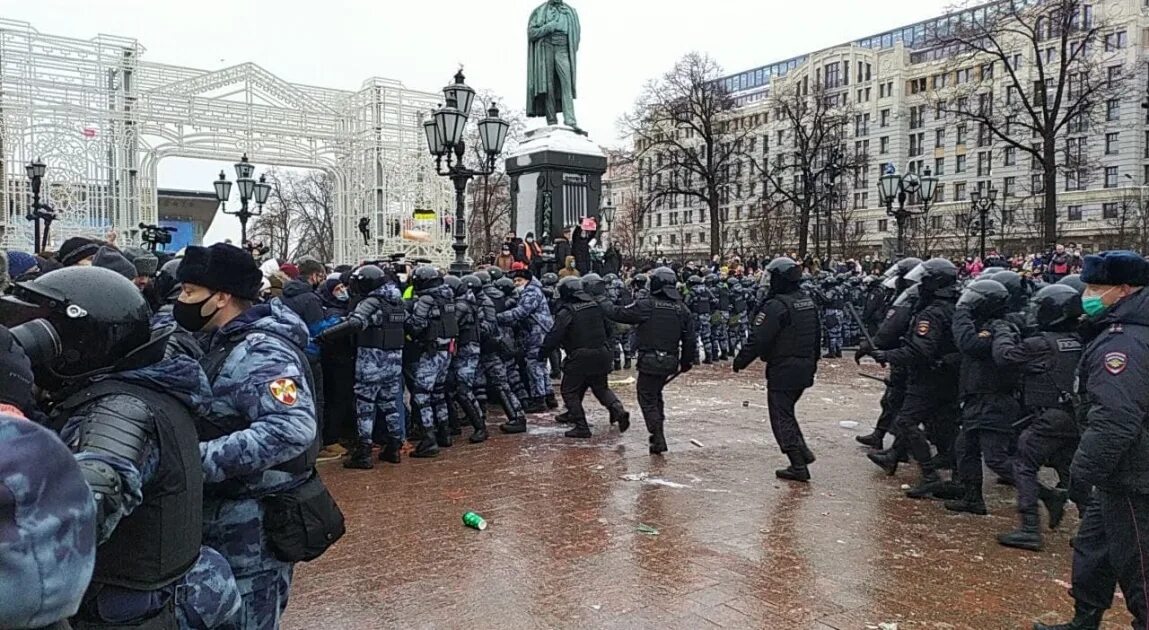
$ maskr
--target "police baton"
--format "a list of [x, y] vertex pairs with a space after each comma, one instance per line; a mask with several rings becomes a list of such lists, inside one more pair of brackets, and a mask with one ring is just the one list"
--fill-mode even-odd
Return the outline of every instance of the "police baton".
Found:
[[680, 371], [676, 371], [676, 372], [669, 376], [669, 378], [665, 381], [664, 386], [668, 385], [673, 381], [679, 376], [683, 373]]
[[871, 347], [871, 348], [876, 349], [877, 347], [863, 320], [856, 311], [853, 305], [854, 304], [846, 303], [845, 306], [848, 312], [858, 325], [860, 330]]
[[876, 376], [860, 371], [856, 372], [860, 376], [880, 382], [885, 385], [889, 385], [889, 381], [881, 377]]

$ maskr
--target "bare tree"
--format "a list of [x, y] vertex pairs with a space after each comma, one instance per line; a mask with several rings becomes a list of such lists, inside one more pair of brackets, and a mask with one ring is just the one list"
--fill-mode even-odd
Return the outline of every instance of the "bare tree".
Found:
[[315, 171], [301, 173], [271, 169], [266, 174], [272, 190], [262, 215], [256, 218], [251, 232], [253, 240], [262, 240], [274, 255], [284, 260], [294, 260], [302, 256], [308, 256], [327, 262], [334, 261], [334, 228], [335, 196], [333, 182], [327, 173]]
[[616, 214], [613, 221], [610, 225], [609, 239], [622, 253], [625, 259], [633, 262], [638, 258], [640, 242], [648, 206], [640, 197], [622, 198], [622, 204], [616, 208]]
[[1146, 202], [1143, 188], [1124, 188], [1118, 200], [1104, 210], [1103, 220], [1110, 229], [1105, 232], [1107, 236], [1103, 245], [1108, 249], [1132, 249], [1144, 252], [1146, 243], [1149, 237], [1145, 230], [1149, 223], [1146, 213]]
[[[1057, 238], [1057, 176], [1059, 168], [1069, 177], [1088, 176], [1079, 145], [1065, 136], [1085, 132], [1106, 113], [1112, 100], [1119, 102], [1130, 86], [1122, 77], [1124, 52], [1101, 47], [1107, 31], [1105, 22], [1094, 17], [1090, 0], [1045, 0], [1041, 2], [1002, 2], [974, 7], [955, 14], [931, 35], [949, 58], [949, 68], [957, 83], [952, 97], [942, 102], [945, 111], [978, 127], [974, 131], [1001, 141], [1005, 146], [1036, 158], [1044, 177], [1041, 234], [1045, 246], [1051, 246]], [[1002, 89], [994, 90], [995, 81]]]
[[861, 252], [861, 245], [865, 235], [864, 230], [855, 219], [857, 212], [845, 203], [839, 203], [831, 215], [830, 220], [831, 238], [835, 241], [840, 259], [857, 258]]
[[734, 102], [721, 82], [722, 69], [714, 60], [704, 54], [692, 52], [680, 59], [670, 71], [658, 79], [647, 82], [632, 111], [620, 120], [620, 127], [624, 134], [632, 137], [640, 165], [639, 171], [640, 187], [653, 207], [658, 207], [667, 199], [672, 207], [695, 198], [707, 206], [710, 225], [710, 253], [715, 256], [723, 251], [720, 206], [729, 202], [731, 193], [744, 168], [750, 165], [749, 144], [754, 126], [736, 115]]
[[768, 196], [759, 203], [751, 206], [750, 223], [750, 241], [754, 250], [768, 257], [773, 255], [784, 246], [791, 242], [795, 231], [795, 221], [796, 209], [789, 200]]
[[774, 146], [774, 156], [756, 165], [764, 186], [763, 196], [775, 202], [788, 202], [796, 211], [795, 219], [797, 231], [798, 255], [803, 258], [808, 250], [811, 219], [814, 213], [836, 203], [844, 182], [836, 182], [836, 188], [827, 185], [842, 175], [852, 178], [854, 173], [867, 167], [869, 159], [867, 155], [847, 150], [845, 140], [852, 111], [844, 95], [830, 95], [822, 85], [810, 85], [806, 78], [776, 88], [771, 98], [776, 123], [781, 123], [778, 145], [784, 136], [789, 136], [790, 146]]
[[947, 239], [951, 234], [945, 224], [944, 216], [927, 214], [914, 216], [908, 219], [905, 240], [907, 248], [907, 255], [913, 255], [924, 260], [937, 255], [944, 246]]

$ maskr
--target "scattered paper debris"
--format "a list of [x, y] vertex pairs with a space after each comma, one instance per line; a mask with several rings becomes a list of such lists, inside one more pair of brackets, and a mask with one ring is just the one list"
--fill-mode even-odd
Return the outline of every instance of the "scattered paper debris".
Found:
[[699, 440], [695, 439], [690, 439], [690, 443], [696, 447], [701, 448], [703, 447], [703, 445]]
[[672, 488], [688, 488], [689, 486], [685, 484], [670, 481], [658, 478], [648, 478], [643, 482], [650, 485], [659, 485]]
[[842, 540], [838, 539], [840, 540], [835, 541], [839, 544], [845, 545], [846, 543], [846, 541]]
[[623, 379], [615, 380], [608, 380], [609, 385], [628, 385], [636, 383], [636, 379], [632, 376]]
[[859, 422], [847, 420], [844, 420], [839, 422], [840, 427], [848, 429], [855, 429], [859, 426]]
[[601, 610], [601, 605], [591, 605], [590, 607], [594, 610], [596, 611]]
[[878, 626], [878, 630], [898, 630], [898, 624], [894, 622], [888, 622], [886, 623], [880, 623]]
[[627, 481], [643, 481], [647, 479], [648, 475], [645, 471], [640, 473], [631, 473], [620, 476], [620, 479]]
[[659, 535], [659, 530], [651, 526], [641, 523], [639, 523], [635, 530], [641, 533], [653, 536]]
[[902, 489], [900, 490], [910, 490], [911, 488], [912, 487], [908, 484], [902, 484], [900, 488]]

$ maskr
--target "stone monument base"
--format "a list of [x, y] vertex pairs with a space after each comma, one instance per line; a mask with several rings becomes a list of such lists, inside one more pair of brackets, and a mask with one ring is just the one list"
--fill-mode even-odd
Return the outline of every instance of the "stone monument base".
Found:
[[584, 134], [564, 125], [553, 125], [527, 131], [524, 141], [505, 159], [506, 170], [511, 179], [511, 228], [521, 237], [531, 231], [545, 245], [561, 234], [564, 228], [574, 226], [587, 216], [598, 218], [601, 194], [601, 179], [606, 170], [607, 160], [601, 148]]

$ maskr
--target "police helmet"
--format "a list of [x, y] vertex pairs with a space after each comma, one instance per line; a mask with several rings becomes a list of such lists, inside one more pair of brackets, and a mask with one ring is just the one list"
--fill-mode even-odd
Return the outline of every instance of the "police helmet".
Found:
[[1081, 294], [1071, 286], [1064, 284], [1055, 284], [1043, 288], [1035, 294], [1031, 303], [1031, 313], [1039, 328], [1047, 330], [1069, 329], [1076, 325], [1084, 313], [1081, 301]]
[[953, 286], [957, 281], [958, 271], [956, 266], [946, 258], [932, 258], [915, 267], [905, 278], [920, 283], [922, 291], [933, 292]]
[[21, 345], [32, 363], [36, 384], [52, 392], [67, 383], [116, 368], [142, 367], [163, 359], [166, 334], [153, 339], [150, 325], [151, 311], [144, 297], [132, 282], [121, 275], [106, 268], [74, 266], [46, 273], [31, 281], [14, 284], [11, 294], [0, 299], [0, 324], [11, 328], [12, 335]]
[[154, 285], [156, 293], [164, 303], [171, 303], [176, 301], [182, 289], [182, 284], [178, 282], [177, 275], [179, 266], [182, 260], [181, 258], [175, 258], [163, 264], [157, 273]]
[[1006, 270], [1006, 269], [1001, 267], [991, 266], [983, 269], [978, 278], [988, 278]]
[[1024, 280], [1020, 275], [1013, 271], [1004, 269], [992, 275], [992, 280], [1002, 284], [1008, 291], [1010, 295], [1010, 308], [1017, 309], [1023, 308], [1026, 300], [1026, 289]]
[[1081, 279], [1079, 274], [1072, 274], [1064, 277], [1057, 281], [1057, 285], [1069, 286], [1074, 289], [1080, 294], [1084, 293], [1086, 286], [1084, 282]]
[[543, 275], [540, 280], [542, 285], [548, 287], [557, 285], [559, 281], [558, 275], [552, 272], [548, 272]]
[[910, 282], [917, 282], [908, 277], [911, 272], [921, 264], [921, 259], [914, 257], [907, 257], [899, 260], [889, 267], [883, 275], [882, 286], [888, 289], [894, 290], [898, 289], [898, 279], [904, 280], [903, 284]]
[[564, 277], [558, 282], [557, 287], [558, 292], [561, 299], [569, 301], [576, 299], [576, 295], [583, 290], [583, 283], [580, 278], [572, 275]]
[[476, 274], [468, 274], [459, 279], [463, 287], [477, 294], [483, 288], [483, 283], [480, 277], [478, 277], [478, 273], [483, 273], [478, 271]]
[[452, 275], [448, 275], [443, 278], [443, 282], [452, 290], [455, 295], [461, 295], [465, 290], [459, 277]]
[[726, 283], [730, 288], [734, 288], [740, 286], [740, 282], [738, 278], [734, 276], [730, 276], [726, 278]]
[[484, 286], [491, 284], [492, 278], [488, 271], [482, 270], [474, 272], [473, 276], [480, 280], [481, 284]]
[[427, 290], [443, 285], [443, 279], [442, 275], [436, 268], [429, 265], [423, 265], [416, 268], [412, 275], [412, 284], [416, 293]]
[[647, 284], [649, 280], [649, 276], [644, 273], [639, 273], [633, 277], [632, 282], [633, 287], [639, 289], [646, 288]]
[[796, 285], [802, 281], [802, 267], [792, 259], [785, 257], [774, 258], [767, 266], [766, 270], [770, 278], [771, 285], [780, 281]]
[[603, 276], [603, 280], [608, 283], [612, 283], [617, 280], [619, 280], [619, 276], [614, 273], [609, 273]]
[[504, 273], [502, 269], [496, 266], [491, 266], [487, 268], [487, 272], [490, 276], [492, 282], [496, 281], [504, 277]]
[[975, 316], [980, 318], [993, 317], [1003, 314], [1007, 310], [1011, 296], [1007, 288], [1001, 283], [991, 279], [976, 280], [966, 288], [957, 302], [958, 307], [967, 307], [972, 310]]
[[699, 285], [703, 283], [702, 277], [695, 275], [691, 275], [687, 280], [687, 286], [695, 286]]
[[707, 285], [712, 286], [717, 285], [719, 278], [718, 274], [711, 273], [706, 275], [704, 280]]
[[662, 266], [656, 268], [650, 272], [650, 290], [652, 294], [659, 295], [672, 299], [677, 299], [679, 295], [677, 287], [677, 277], [673, 270], [668, 267]]
[[582, 289], [590, 295], [595, 296], [602, 295], [605, 291], [606, 285], [602, 277], [595, 273], [589, 273], [581, 277], [581, 283]]
[[755, 280], [751, 277], [744, 277], [741, 282], [743, 288], [753, 288], [755, 284]]
[[348, 287], [352, 294], [361, 297], [366, 296], [384, 285], [386, 281], [385, 275], [382, 269], [375, 265], [364, 265], [351, 272]]
[[514, 282], [510, 278], [502, 277], [492, 283], [494, 286], [499, 289], [507, 296], [511, 296], [516, 288]]
[[900, 293], [895, 300], [892, 306], [896, 308], [904, 306], [909, 306], [917, 302], [920, 296], [920, 288], [918, 284], [913, 284]]

